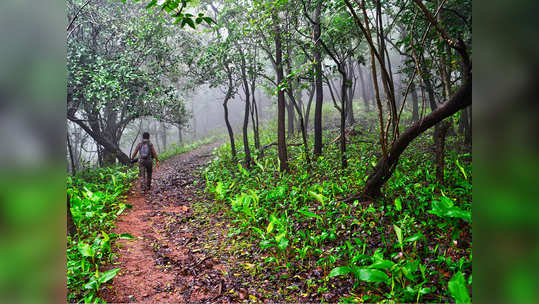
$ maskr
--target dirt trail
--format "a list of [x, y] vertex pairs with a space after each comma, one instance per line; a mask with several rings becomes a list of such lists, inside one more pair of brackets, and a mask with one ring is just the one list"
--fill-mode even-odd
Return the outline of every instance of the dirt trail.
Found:
[[203, 184], [194, 173], [212, 158], [212, 152], [220, 143], [212, 143], [165, 161], [154, 173], [151, 192], [145, 195], [140, 194], [138, 183], [130, 192], [127, 201], [133, 208], [119, 217], [114, 233], [129, 233], [136, 239], [132, 240], [118, 240], [116, 250], [117, 258], [111, 267], [120, 267], [121, 271], [107, 287], [102, 289], [102, 297], [109, 303], [118, 303], [135, 302], [153, 303], [173, 302], [177, 303], [207, 301], [229, 302], [222, 295], [225, 291], [223, 273], [226, 273], [216, 257], [209, 255], [203, 246], [194, 245], [199, 237], [198, 232], [192, 229], [189, 222], [193, 216], [192, 205], [202, 199], [199, 194]]

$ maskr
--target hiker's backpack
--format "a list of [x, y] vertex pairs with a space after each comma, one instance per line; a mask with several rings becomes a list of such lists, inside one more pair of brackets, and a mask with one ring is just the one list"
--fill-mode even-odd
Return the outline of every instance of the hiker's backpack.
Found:
[[140, 154], [140, 158], [145, 159], [150, 159], [152, 153], [149, 141], [144, 141], [141, 143]]

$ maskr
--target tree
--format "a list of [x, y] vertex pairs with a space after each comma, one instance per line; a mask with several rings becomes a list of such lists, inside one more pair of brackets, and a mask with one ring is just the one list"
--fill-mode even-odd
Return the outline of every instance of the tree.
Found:
[[85, 12], [78, 15], [79, 26], [72, 30], [68, 44], [68, 71], [67, 118], [83, 129], [103, 148], [101, 157], [106, 165], [112, 163], [117, 159], [127, 165], [130, 157], [119, 149], [119, 141], [127, 125], [135, 119], [147, 115], [154, 115], [155, 107], [167, 107], [177, 102], [177, 92], [170, 84], [170, 79], [175, 71], [178, 59], [165, 37], [171, 34], [170, 30], [161, 25], [154, 26], [153, 22], [159, 22], [162, 17], [150, 15], [133, 6], [112, 3], [108, 4], [95, 2], [87, 6]]
[[288, 171], [288, 164], [286, 140], [285, 133], [285, 109], [284, 88], [282, 88], [284, 76], [283, 74], [281, 37], [280, 18], [278, 15], [277, 7], [273, 7], [271, 14], [272, 16], [273, 28], [273, 32], [275, 43], [275, 62], [277, 75], [278, 93], [277, 91], [278, 100], [277, 104], [278, 110], [277, 109], [278, 139], [278, 152], [280, 164], [280, 171]]
[[[412, 0], [417, 8], [416, 15], [421, 14], [436, 31], [441, 38], [446, 43], [459, 54], [463, 64], [462, 79], [462, 83], [451, 98], [447, 100], [440, 106], [422, 119], [411, 126], [400, 135], [394, 134], [394, 139], [388, 152], [385, 145], [386, 138], [381, 127], [381, 141], [383, 153], [383, 157], [379, 159], [373, 171], [368, 177], [363, 194], [372, 197], [376, 197], [381, 194], [380, 189], [391, 176], [398, 162], [399, 158], [402, 153], [414, 139], [425, 131], [451, 115], [471, 104], [472, 76], [472, 64], [469, 54], [470, 50], [468, 45], [461, 39], [452, 38], [446, 30], [436, 19], [420, 0]], [[362, 2], [360, 8], [363, 13], [364, 18], [363, 22], [357, 14], [357, 8], [349, 0], [345, 0], [345, 4], [352, 15], [358, 27], [365, 36], [369, 44], [372, 61], [380, 64], [383, 74], [388, 72], [384, 69], [384, 58], [376, 47], [370, 34], [365, 4], [366, 3]], [[381, 107], [381, 103], [378, 101], [379, 115], [382, 128], [383, 126]], [[376, 75], [373, 75], [375, 87], [377, 86]], [[386, 87], [386, 92], [389, 98], [391, 93]], [[393, 118], [395, 122], [398, 128], [398, 118]], [[376, 31], [377, 36], [381, 35], [380, 31]], [[416, 66], [419, 70], [420, 67], [416, 60]], [[373, 74], [376, 71], [373, 63]], [[377, 14], [380, 14], [379, 9], [377, 6]]]
[[322, 155], [322, 117], [323, 93], [322, 57], [321, 34], [321, 28], [322, 0], [315, 0], [314, 15], [312, 19], [308, 12], [308, 4], [306, 4], [305, 0], [302, 0], [304, 14], [311, 22], [313, 29], [312, 41], [315, 43], [313, 51], [314, 63], [315, 93], [316, 91], [315, 104], [314, 131], [314, 155], [318, 157]]
[[[330, 13], [333, 15], [332, 22], [327, 25], [324, 36], [320, 39], [320, 43], [328, 55], [334, 62], [338, 71], [341, 76], [340, 101], [340, 106], [338, 106], [334, 98], [334, 93], [331, 94], [336, 108], [340, 114], [340, 138], [341, 166], [343, 169], [347, 167], [346, 150], [346, 140], [345, 131], [347, 114], [351, 111], [349, 109], [352, 105], [351, 99], [354, 97], [349, 95], [349, 89], [352, 85], [351, 76], [353, 69], [349, 68], [349, 62], [359, 45], [359, 41], [353, 41], [354, 36], [346, 30], [353, 25], [353, 21], [343, 7], [336, 6], [331, 9], [334, 10]], [[328, 78], [328, 85], [332, 93], [331, 84]], [[323, 41], [325, 40], [332, 43], [327, 43]]]
[[214, 28], [215, 32], [215, 40], [203, 50], [203, 52], [198, 61], [194, 61], [191, 71], [197, 71], [199, 81], [207, 83], [212, 87], [221, 87], [225, 89], [224, 97], [222, 103], [224, 111], [224, 118], [228, 133], [231, 147], [231, 155], [234, 160], [237, 154], [235, 145], [234, 134], [229, 118], [229, 113], [228, 102], [234, 97], [237, 92], [236, 66], [231, 63], [233, 59], [230, 52], [231, 47], [231, 43], [229, 39], [223, 37], [220, 32], [220, 22], [217, 18], [218, 26]]

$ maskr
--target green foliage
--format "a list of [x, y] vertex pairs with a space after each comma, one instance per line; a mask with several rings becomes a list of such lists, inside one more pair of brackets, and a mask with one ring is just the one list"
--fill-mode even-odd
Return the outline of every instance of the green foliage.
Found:
[[[196, 16], [186, 12], [184, 12], [184, 9], [198, 2], [194, 0], [170, 0], [160, 1], [160, 3], [156, 0], [150, 0], [146, 7], [148, 9], [156, 7], [165, 12], [175, 19], [175, 24], [179, 23], [182, 28], [187, 24], [194, 29], [196, 28], [195, 24], [199, 24], [203, 22], [207, 23], [209, 25], [215, 23], [212, 18], [204, 15], [204, 13], [200, 13]], [[141, 0], [135, 0], [136, 3]], [[121, 1], [126, 2], [126, 0]]]
[[136, 177], [137, 171], [126, 167], [108, 167], [85, 171], [73, 176], [67, 176], [67, 192], [70, 197], [72, 217], [77, 230], [76, 234], [67, 238], [67, 286], [69, 291], [68, 300], [87, 303], [102, 302], [97, 296], [101, 285], [111, 280], [118, 273], [119, 268], [112, 269], [105, 271], [100, 270], [101, 266], [110, 263], [113, 257], [111, 249], [114, 240], [118, 238], [133, 239], [131, 235], [126, 233], [119, 235], [106, 232], [113, 228], [116, 218], [126, 209], [131, 208], [131, 206], [123, 202], [124, 195], [131, 186], [131, 181]]
[[[425, 136], [419, 138], [404, 155], [385, 188], [386, 197], [377, 201], [356, 201], [343, 204], [342, 199], [360, 191], [375, 159], [375, 146], [361, 142], [356, 142], [354, 136], [350, 140], [350, 167], [345, 170], [338, 169], [339, 151], [336, 146], [328, 146], [323, 157], [317, 158], [310, 169], [304, 167], [302, 147], [289, 146], [290, 172], [279, 173], [276, 149], [266, 149], [264, 159], [256, 159], [257, 165], [248, 170], [231, 159], [229, 145], [224, 145], [217, 150], [215, 159], [204, 172], [207, 192], [214, 194], [216, 199], [228, 203], [235, 225], [228, 237], [249, 242], [266, 257], [264, 261], [268, 269], [283, 268], [300, 273], [322, 268], [326, 279], [319, 282], [319, 293], [323, 293], [330, 281], [352, 278], [356, 289], [359, 285], [376, 294], [370, 301], [389, 299], [399, 302], [415, 302], [425, 298], [444, 302], [451, 296], [448, 286], [448, 278], [441, 277], [441, 273], [468, 273], [471, 269], [471, 248], [461, 249], [454, 247], [453, 242], [462, 232], [471, 233], [471, 218], [467, 218], [470, 222], [455, 221], [458, 217], [443, 221], [430, 213], [432, 202], [451, 200], [452, 215], [463, 215], [452, 208], [458, 208], [466, 214], [471, 207], [471, 163], [466, 161], [467, 155], [447, 152], [446, 184], [440, 185], [436, 181], [433, 157], [422, 149], [429, 144], [429, 139]], [[458, 261], [438, 249], [437, 243], [451, 246], [453, 251], [458, 253]], [[262, 130], [261, 138], [272, 139], [264, 134], [269, 130]], [[457, 164], [457, 159], [466, 174], [466, 178]], [[329, 134], [326, 140], [330, 140], [334, 134]]]
[[471, 220], [471, 211], [462, 210], [461, 208], [454, 206], [452, 200], [444, 196], [442, 196], [440, 200], [436, 200], [432, 201], [432, 209], [427, 212], [436, 215], [440, 217], [449, 218], [458, 218], [470, 222]]
[[461, 272], [457, 272], [451, 279], [448, 284], [448, 287], [451, 294], [456, 303], [470, 303], [471, 301], [467, 288], [464, 276]]
[[[186, 90], [171, 84], [178, 83], [178, 76], [182, 74], [179, 52], [180, 46], [169, 37], [178, 34], [179, 30], [164, 25], [165, 19], [162, 15], [150, 13], [140, 9], [139, 5], [131, 3], [123, 4], [117, 1], [111, 1], [104, 3], [90, 2], [77, 18], [77, 22], [67, 41], [67, 113], [68, 119], [93, 131], [88, 133], [96, 140], [103, 138], [109, 138], [113, 145], [118, 145], [123, 131], [129, 123], [138, 118], [150, 116], [162, 121], [170, 122], [180, 127], [186, 124], [189, 114], [186, 110], [181, 96]], [[181, 40], [194, 46], [193, 40], [186, 37]], [[67, 6], [72, 10], [74, 6]]]

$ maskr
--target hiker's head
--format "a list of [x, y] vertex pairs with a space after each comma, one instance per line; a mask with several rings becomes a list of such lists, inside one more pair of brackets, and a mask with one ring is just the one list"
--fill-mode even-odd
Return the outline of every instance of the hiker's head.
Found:
[[148, 132], [144, 132], [142, 136], [143, 139], [149, 139], [150, 138], [150, 134]]

